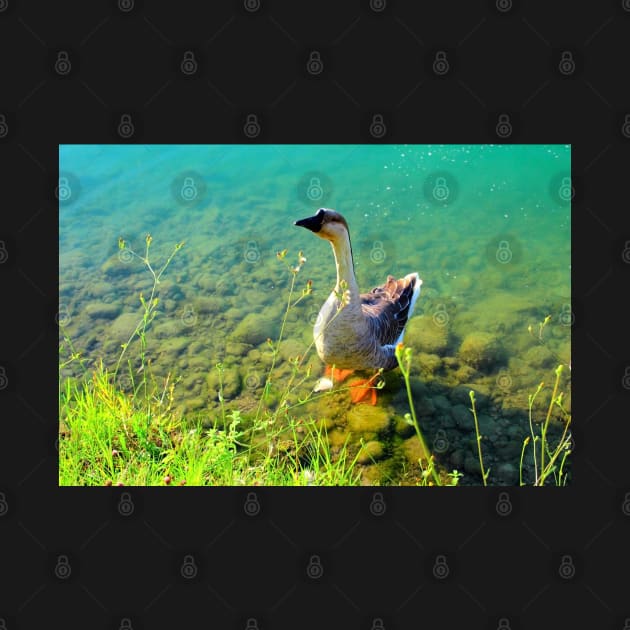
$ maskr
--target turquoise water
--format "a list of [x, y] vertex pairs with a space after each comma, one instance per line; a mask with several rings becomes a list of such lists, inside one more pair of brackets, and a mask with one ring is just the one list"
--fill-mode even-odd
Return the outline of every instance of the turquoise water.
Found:
[[[158, 270], [178, 242], [186, 242], [167, 269], [159, 286], [161, 310], [148, 333], [149, 354], [157, 377], [172, 372], [180, 379], [176, 396], [182, 412], [212, 414], [218, 405], [213, 367], [220, 360], [227, 368], [227, 402], [247, 411], [256, 404], [269, 362], [266, 337], [277, 338], [285, 307], [291, 274], [275, 253], [287, 249], [287, 261], [295, 264], [299, 250], [308, 259], [297, 276], [297, 297], [310, 278], [314, 291], [289, 312], [277, 379], [289, 377], [289, 358], [304, 352], [312, 337], [312, 323], [334, 284], [334, 265], [329, 245], [292, 223], [324, 206], [341, 212], [349, 223], [359, 286], [366, 291], [383, 282], [389, 273], [398, 277], [417, 270], [424, 284], [406, 339], [417, 357], [415, 376], [424, 398], [448, 401], [450, 408], [433, 404], [426, 413], [429, 437], [445, 425], [450, 447], [444, 457], [455, 455], [467, 429], [452, 423], [460, 385], [473, 387], [487, 397], [486, 414], [496, 423], [497, 439], [508, 436], [512, 418], [526, 409], [527, 395], [542, 380], [549, 381], [558, 362], [570, 365], [571, 281], [571, 147], [563, 145], [381, 146], [279, 145], [257, 146], [106, 146], [68, 145], [60, 147], [59, 225], [60, 231], [60, 314], [75, 345], [91, 360], [113, 365], [140, 315], [139, 294], [149, 295], [153, 278], [139, 259], [127, 260], [118, 249], [119, 236], [137, 253], [143, 253], [146, 233], [152, 234], [151, 259]], [[390, 376], [380, 404], [392, 418], [403, 415], [405, 400], [398, 395], [399, 376]], [[303, 385], [309, 392], [324, 367], [313, 353], [313, 377]], [[347, 408], [331, 426], [340, 433], [347, 429]], [[547, 315], [552, 318], [540, 335], [539, 324]], [[391, 453], [397, 440], [385, 440]]]

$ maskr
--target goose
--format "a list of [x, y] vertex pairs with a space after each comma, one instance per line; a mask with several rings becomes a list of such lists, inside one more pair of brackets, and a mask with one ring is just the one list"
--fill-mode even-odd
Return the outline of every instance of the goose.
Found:
[[325, 375], [317, 386], [317, 391], [333, 387], [331, 376], [340, 382], [355, 370], [378, 370], [372, 378], [353, 384], [359, 388], [350, 391], [353, 402], [361, 401], [371, 390], [371, 403], [376, 405], [376, 389], [370, 385], [382, 371], [390, 370], [398, 366], [395, 354], [396, 345], [402, 343], [405, 327], [412, 314], [421, 289], [422, 281], [416, 272], [408, 274], [399, 280], [388, 274], [387, 280], [367, 293], [360, 294], [355, 274], [352, 249], [348, 224], [341, 214], [332, 209], [320, 208], [314, 216], [295, 221], [294, 225], [308, 229], [317, 236], [330, 242], [333, 250], [337, 277], [335, 287], [322, 306], [314, 326], [313, 334], [317, 353], [326, 366]]

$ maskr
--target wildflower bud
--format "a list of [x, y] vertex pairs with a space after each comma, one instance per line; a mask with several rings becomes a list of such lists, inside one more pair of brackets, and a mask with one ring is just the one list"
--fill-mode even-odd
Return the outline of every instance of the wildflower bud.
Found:
[[108, 479], [104, 483], [104, 485], [108, 487], [111, 486], [112, 486], [112, 481]]
[[166, 475], [163, 480], [166, 485], [168, 485], [170, 484], [172, 479], [170, 475]]

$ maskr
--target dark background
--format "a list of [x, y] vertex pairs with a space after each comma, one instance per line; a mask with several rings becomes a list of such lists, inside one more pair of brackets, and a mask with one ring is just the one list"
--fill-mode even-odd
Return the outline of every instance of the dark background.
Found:
[[[329, 628], [384, 630], [421, 627], [513, 629], [530, 628], [630, 628], [630, 478], [628, 450], [630, 347], [627, 330], [630, 241], [628, 182], [630, 159], [630, 1], [461, 0], [456, 2], [243, 0], [230, 2], [162, 2], [146, 0], [36, 2], [0, 0], [0, 494], [0, 628], [228, 628], [254, 630]], [[371, 510], [375, 489], [255, 489], [259, 510], [243, 510], [249, 488], [61, 489], [57, 488], [57, 200], [57, 152], [59, 143], [413, 142], [414, 143], [571, 143], [573, 148], [573, 359], [574, 461], [572, 486], [566, 489], [456, 489], [384, 488], [382, 509]], [[252, 113], [260, 129], [253, 139], [244, 132]], [[181, 63], [191, 50], [194, 72], [186, 74]], [[375, 136], [369, 133], [375, 114], [383, 125]]]

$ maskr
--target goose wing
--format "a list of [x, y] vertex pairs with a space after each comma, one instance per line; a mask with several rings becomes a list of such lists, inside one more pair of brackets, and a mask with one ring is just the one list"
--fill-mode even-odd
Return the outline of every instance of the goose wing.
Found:
[[389, 274], [386, 282], [366, 293], [360, 295], [362, 310], [374, 337], [381, 345], [398, 344], [408, 320], [412, 313], [414, 305], [419, 293], [421, 282], [416, 272], [398, 280]]

